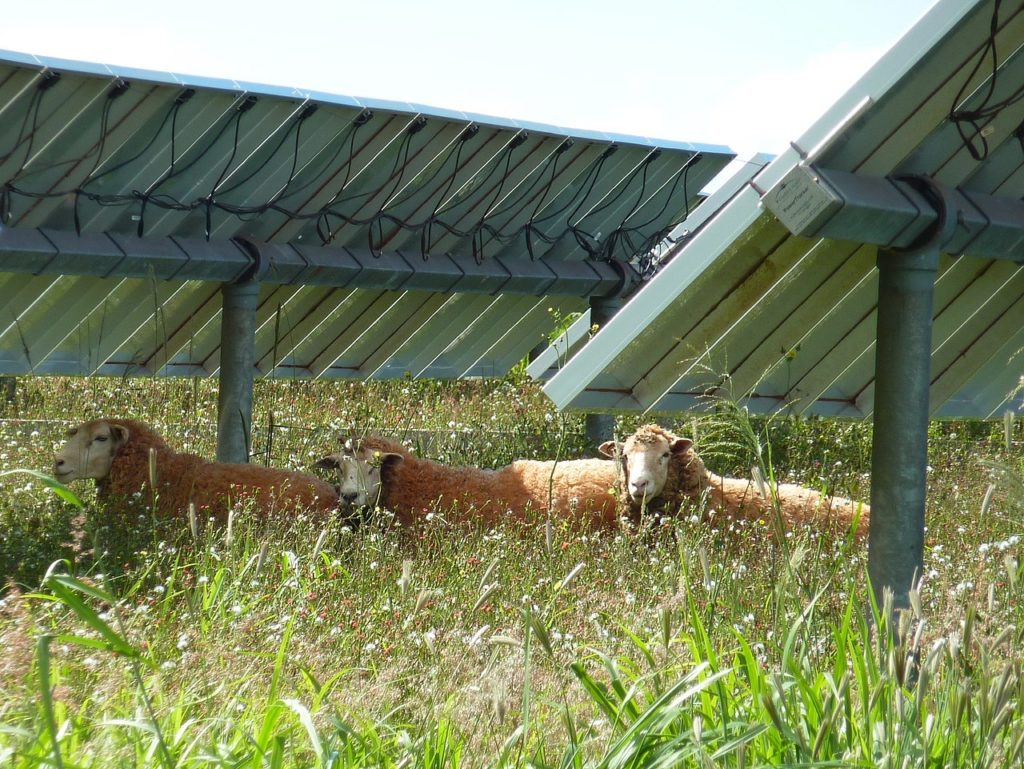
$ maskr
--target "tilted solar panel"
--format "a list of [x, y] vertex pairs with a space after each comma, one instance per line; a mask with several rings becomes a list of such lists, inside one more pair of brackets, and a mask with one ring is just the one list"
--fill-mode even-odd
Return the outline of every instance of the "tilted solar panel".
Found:
[[504, 374], [554, 326], [548, 307], [563, 313], [586, 309], [588, 297], [620, 289], [640, 261], [700, 202], [700, 191], [733, 157], [727, 148], [578, 131], [406, 104], [40, 58], [0, 51], [0, 304], [0, 373], [210, 375], [219, 368], [220, 284], [258, 277], [257, 369], [265, 376], [390, 377]]
[[722, 396], [756, 411], [873, 417], [868, 577], [877, 606], [910, 607], [912, 591], [923, 575], [929, 416], [990, 416], [1022, 407], [1024, 324], [1024, 2], [1020, 0], [942, 0], [811, 128], [743, 188], [544, 387], [560, 408], [679, 411], [720, 405]]
[[[922, 176], [962, 196], [959, 227], [946, 244], [935, 286], [930, 408], [935, 416], [991, 416], [1020, 405], [1018, 351], [1024, 347], [1024, 276], [1019, 268], [1024, 233], [1013, 229], [1021, 211], [1007, 209], [1007, 226], [999, 225], [1002, 202], [1024, 198], [1024, 107], [1020, 85], [1024, 76], [1024, 4], [1018, 2], [987, 3], [941, 2], [787, 151], [751, 180], [601, 332], [544, 388], [558, 406], [585, 409], [675, 411], [704, 408], [716, 394], [742, 400], [755, 412], [785, 411], [860, 417], [873, 412], [877, 292], [876, 245], [900, 245], [934, 218], [934, 213], [881, 212], [880, 194], [905, 197], [906, 190], [883, 180]], [[777, 213], [780, 186], [803, 173], [842, 194], [843, 215], [826, 212], [818, 234], [808, 231], [794, 236]], [[866, 216], [857, 216], [858, 195], [870, 200]]]

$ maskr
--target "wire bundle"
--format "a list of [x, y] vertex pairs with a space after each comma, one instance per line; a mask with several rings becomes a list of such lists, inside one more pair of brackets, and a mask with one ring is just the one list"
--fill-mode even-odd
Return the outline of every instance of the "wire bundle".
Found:
[[[429, 121], [420, 115], [407, 124], [398, 143], [380, 156], [393, 158], [387, 173], [373, 175], [372, 184], [357, 166], [359, 152], [372, 138], [373, 113], [364, 109], [311, 158], [300, 159], [304, 124], [320, 109], [313, 101], [300, 104], [280, 130], [239, 160], [243, 125], [258, 101], [255, 95], [243, 95], [199, 138], [180, 151], [184, 113], [196, 90], [184, 88], [152, 124], [151, 133], [130, 152], [125, 144], [106, 155], [114, 106], [131, 84], [117, 78], [101, 101], [97, 139], [86, 153], [43, 163], [35, 152], [43, 102], [61, 74], [44, 69], [28, 102], [11, 148], [0, 154], [0, 164], [17, 168], [0, 186], [0, 223], [14, 223], [18, 200], [32, 201], [71, 199], [75, 232], [83, 230], [83, 204], [131, 209], [134, 235], [145, 236], [155, 210], [200, 215], [206, 239], [212, 238], [218, 213], [246, 222], [275, 213], [284, 218], [278, 229], [293, 221], [314, 232], [322, 244], [353, 239], [352, 228], [364, 233], [369, 250], [377, 256], [400, 232], [414, 235], [424, 260], [439, 248], [451, 252], [453, 239], [481, 263], [487, 254], [520, 242], [531, 258], [567, 239], [589, 259], [626, 262], [651, 267], [652, 253], [689, 210], [688, 172], [702, 157], [694, 152], [663, 189], [649, 190], [648, 174], [662, 153], [655, 148], [622, 180], [607, 179], [606, 164], [619, 148], [611, 143], [565, 188], [558, 164], [575, 143], [568, 137], [523, 181], [513, 183], [517, 150], [527, 142], [526, 131], [517, 131], [483, 168], [468, 177], [462, 160], [465, 149], [480, 132], [475, 124], [468, 125], [439, 161], [409, 178], [415, 154], [426, 146], [417, 139]], [[152, 165], [158, 146], [167, 146], [164, 171], [142, 189], [102, 191], [120, 176], [140, 177], [144, 165]], [[275, 169], [289, 168], [286, 175], [261, 202], [233, 202], [248, 185], [269, 183], [267, 170], [273, 164]], [[436, 189], [433, 201], [417, 207], [427, 214], [413, 219], [396, 213], [423, 189]], [[611, 231], [602, 233], [595, 228], [608, 223], [611, 212], [625, 210]], [[321, 196], [328, 184], [336, 190], [326, 201], [311, 208], [308, 201]], [[199, 190], [193, 180], [206, 176], [215, 180]], [[75, 170], [91, 160], [91, 169], [81, 178]], [[677, 219], [660, 224], [671, 211], [683, 213]], [[657, 210], [637, 222], [638, 213], [657, 206]], [[460, 192], [464, 189], [481, 190], [474, 198]], [[21, 155], [16, 167], [9, 161]]]

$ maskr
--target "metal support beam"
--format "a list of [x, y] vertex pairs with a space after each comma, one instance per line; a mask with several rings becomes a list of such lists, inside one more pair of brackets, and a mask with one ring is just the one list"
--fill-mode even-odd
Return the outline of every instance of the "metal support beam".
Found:
[[939, 262], [940, 244], [946, 241], [956, 224], [942, 190], [925, 182], [915, 185], [932, 205], [937, 217], [935, 226], [926, 233], [924, 241], [907, 250], [879, 249], [877, 260], [879, 275], [873, 425], [871, 508], [868, 569], [871, 588], [880, 607], [886, 589], [893, 591], [894, 609], [909, 607], [909, 593], [923, 570], [923, 553], [934, 286]]
[[218, 410], [217, 461], [240, 463], [248, 461], [251, 437], [253, 390], [255, 371], [255, 347], [256, 315], [261, 285], [255, 281], [222, 285], [223, 307], [221, 321], [221, 360]]
[[911, 248], [927, 233], [937, 226], [936, 197], [943, 199], [948, 210], [946, 220], [954, 225], [945, 227], [937, 246], [940, 251], [954, 256], [964, 254], [1024, 263], [1024, 201], [1014, 198], [990, 195], [941, 185], [929, 179], [925, 190], [919, 177], [871, 177], [808, 165], [798, 165], [762, 196], [763, 203], [794, 235], [860, 242], [886, 248]]
[[252, 242], [243, 240], [211, 241], [174, 237], [137, 238], [118, 234], [69, 232], [41, 229], [0, 227], [0, 273], [135, 278], [182, 281], [193, 280], [227, 283], [246, 281], [256, 268], [261, 271], [261, 282], [277, 285], [300, 285], [494, 295], [503, 294], [534, 296], [601, 296], [630, 289], [640, 278], [629, 264], [582, 260], [535, 259], [506, 256], [483, 259], [479, 264], [469, 255], [432, 254], [426, 261], [417, 253], [389, 252], [374, 254], [365, 249]]

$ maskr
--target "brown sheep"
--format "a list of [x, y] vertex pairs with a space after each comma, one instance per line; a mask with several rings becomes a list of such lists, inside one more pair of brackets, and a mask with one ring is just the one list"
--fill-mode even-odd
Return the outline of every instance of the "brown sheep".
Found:
[[97, 419], [68, 431], [68, 440], [54, 458], [53, 475], [61, 483], [88, 478], [95, 479], [99, 499], [126, 499], [140, 493], [142, 502], [149, 508], [154, 503], [150, 481], [150, 451], [154, 453], [154, 468], [156, 476], [156, 510], [164, 516], [184, 515], [192, 502], [199, 511], [221, 519], [225, 518], [231, 505], [242, 500], [251, 501], [257, 514], [267, 516], [282, 510], [292, 511], [307, 510], [325, 513], [337, 510], [339, 497], [332, 485], [312, 475], [247, 464], [229, 464], [209, 461], [192, 454], [178, 453], [150, 427], [138, 421], [123, 419]]
[[[656, 424], [641, 427], [623, 443], [609, 441], [601, 445], [602, 454], [620, 457], [625, 476], [620, 492], [621, 502], [635, 511], [644, 506], [675, 512], [683, 505], [694, 505], [706, 496], [708, 509], [732, 517], [752, 519], [769, 517], [773, 509], [773, 501], [762, 496], [755, 482], [709, 474], [700, 459], [692, 450], [692, 441], [676, 436]], [[869, 506], [838, 496], [826, 496], [815, 490], [792, 484], [778, 484], [775, 492], [783, 520], [786, 524], [838, 522], [848, 524], [859, 514], [859, 533], [865, 533], [870, 514]]]
[[[444, 510], [445, 520], [481, 523], [489, 527], [505, 520], [526, 520], [531, 511], [539, 517], [549, 512], [560, 518], [570, 518], [575, 525], [610, 527], [617, 525], [617, 500], [614, 489], [618, 474], [615, 462], [599, 459], [560, 461], [518, 460], [497, 470], [485, 470], [473, 467], [444, 465], [430, 460], [417, 458], [402, 444], [377, 436], [368, 436], [359, 440], [352, 454], [365, 465], [380, 467], [380, 505], [393, 513], [401, 524], [406, 526], [422, 520], [434, 509]], [[321, 466], [330, 467], [339, 455], [321, 459]]]

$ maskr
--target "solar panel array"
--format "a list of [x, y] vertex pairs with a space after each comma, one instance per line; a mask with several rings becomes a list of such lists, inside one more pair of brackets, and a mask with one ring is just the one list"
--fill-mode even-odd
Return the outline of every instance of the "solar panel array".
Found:
[[553, 315], [586, 309], [589, 292], [605, 290], [609, 264], [642, 268], [649, 254], [700, 201], [700, 190], [733, 158], [729, 149], [563, 129], [406, 104], [0, 53], [0, 373], [135, 375], [212, 375], [219, 370], [221, 283], [260, 274], [256, 365], [261, 375], [296, 377], [454, 377], [505, 373], [553, 328]]
[[[865, 417], [873, 408], [878, 271], [868, 229], [851, 228], [850, 240], [793, 235], [766, 204], [782, 182], [800, 169], [828, 169], [847, 174], [850, 181], [927, 176], [967, 201], [987, 196], [992, 206], [1015, 206], [1024, 196], [1024, 8], [1022, 0], [941, 1], [813, 126], [727, 202], [676, 255], [544, 388], [558, 406], [589, 410], [676, 411], [705, 408], [719, 395], [743, 401], [754, 412], [787, 410], [833, 416]], [[991, 238], [983, 256], [972, 255], [971, 229], [961, 220], [952, 255], [943, 255], [935, 287], [929, 411], [936, 416], [989, 417], [1020, 406], [1024, 341], [1024, 280], [1019, 223], [1009, 222], [1000, 258], [991, 258]]]
[[[671, 262], [675, 256], [708, 222], [721, 207], [771, 161], [769, 156], [758, 153], [752, 157], [735, 161], [721, 173], [714, 183], [714, 188], [702, 205], [697, 208], [671, 232], [661, 248], [648, 261], [646, 274], [648, 281], [663, 267]], [[551, 377], [584, 346], [594, 329], [594, 322], [589, 309], [582, 312], [578, 318], [546, 348], [532, 358], [527, 367], [527, 373], [534, 379], [543, 380]]]

